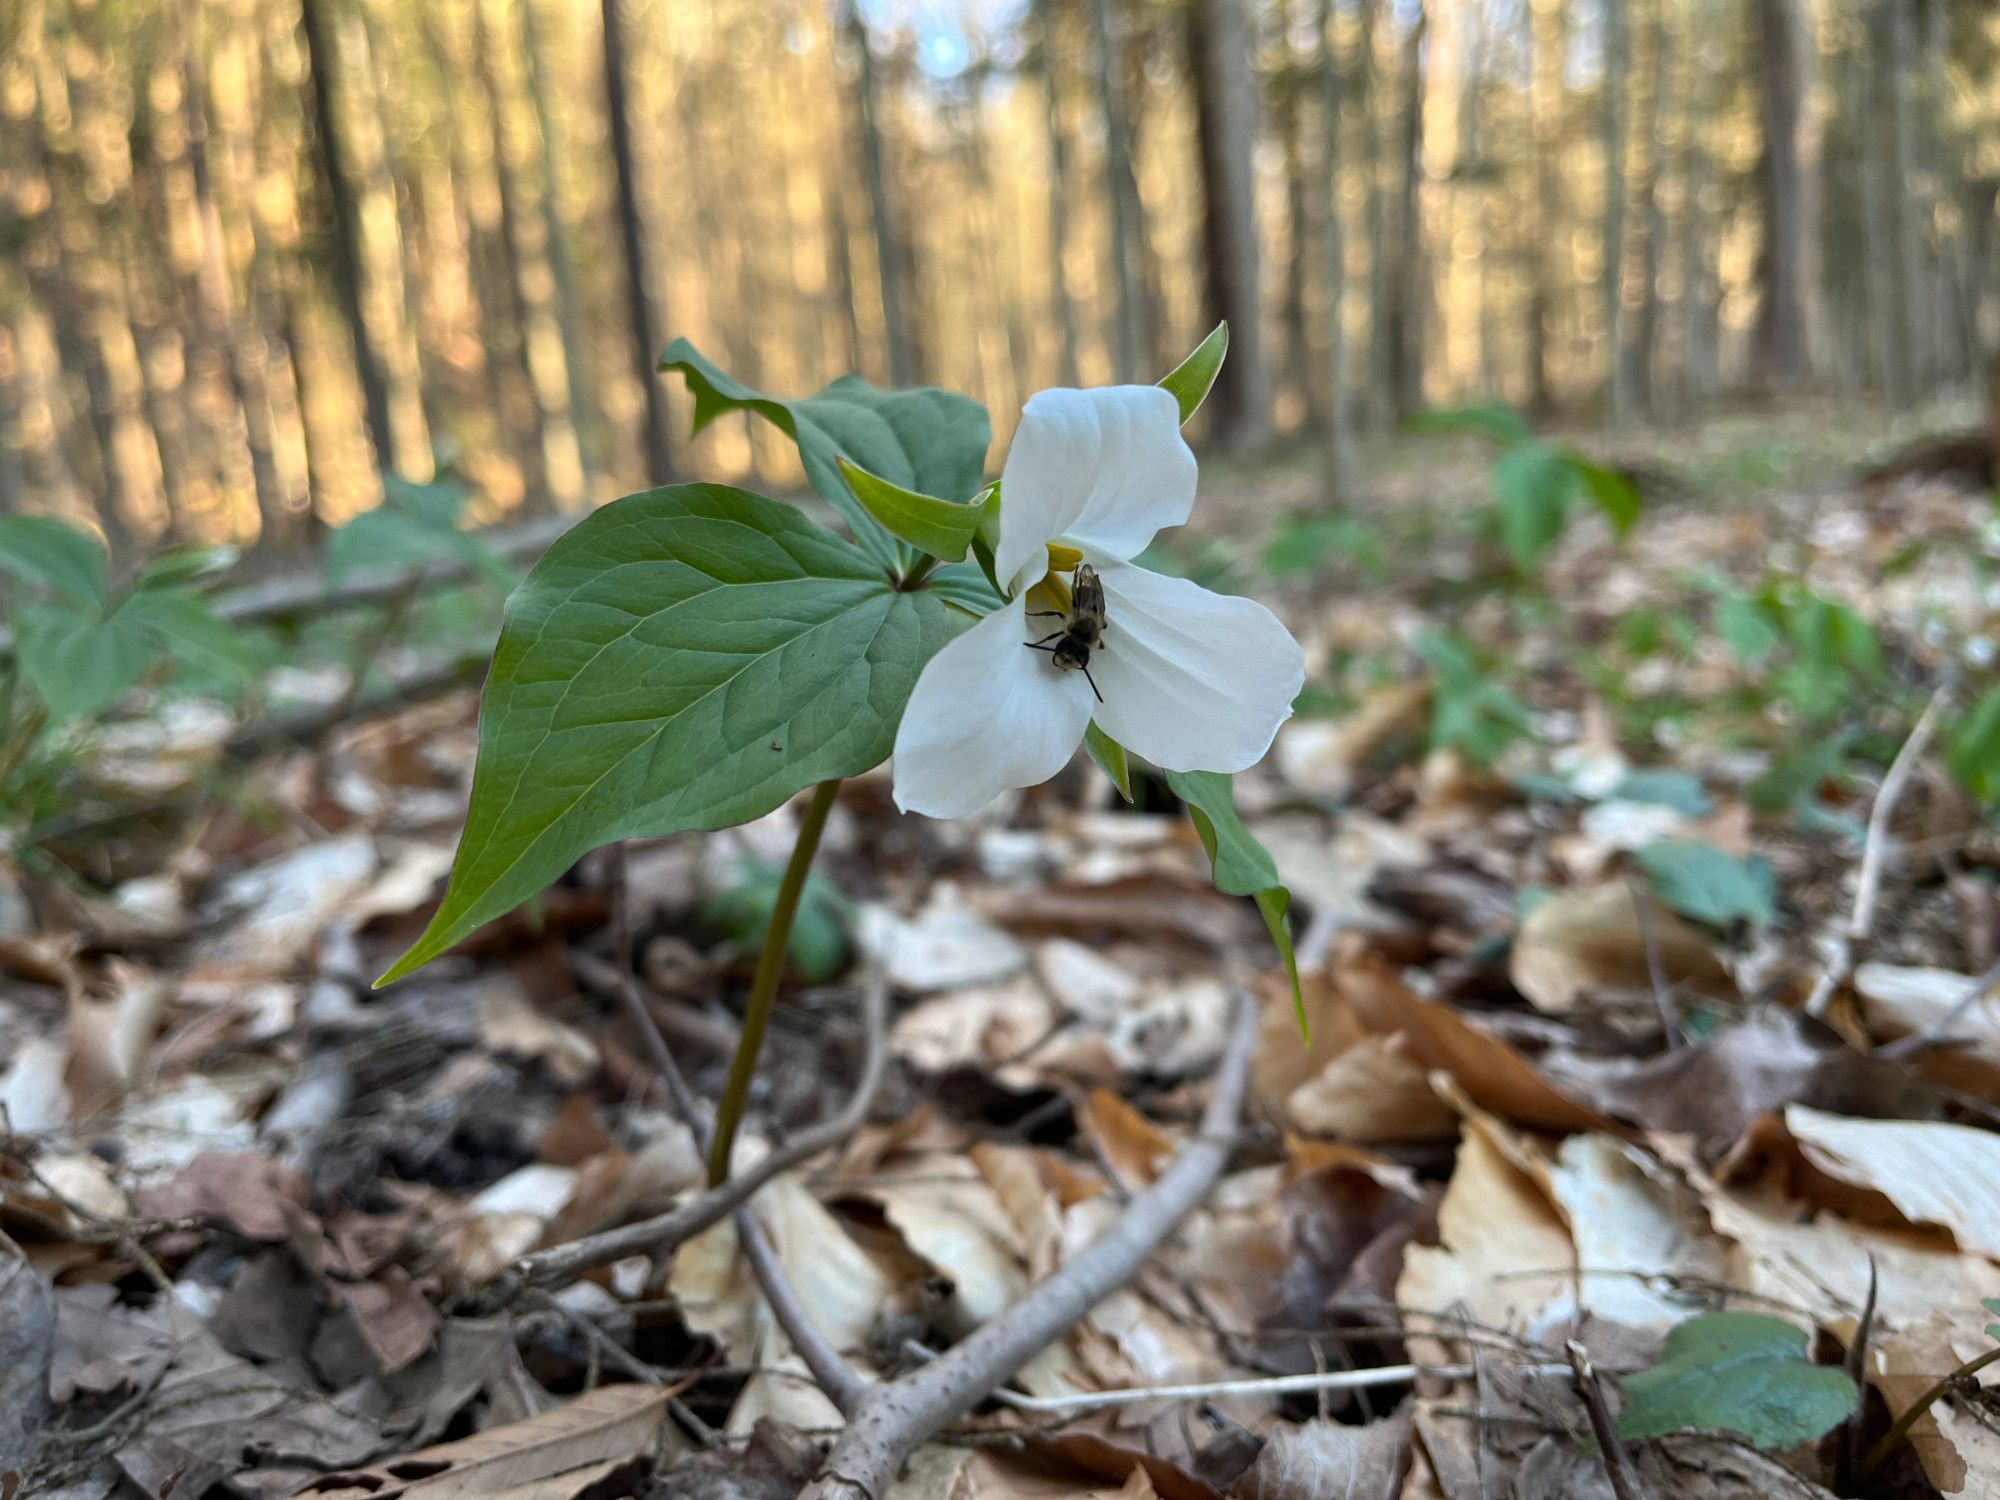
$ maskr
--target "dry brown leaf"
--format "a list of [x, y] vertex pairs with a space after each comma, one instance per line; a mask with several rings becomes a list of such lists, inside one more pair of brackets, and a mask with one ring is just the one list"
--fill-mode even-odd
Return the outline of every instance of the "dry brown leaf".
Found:
[[1883, 1194], [1914, 1224], [1940, 1226], [1950, 1231], [1962, 1248], [2000, 1259], [2000, 1134], [1942, 1122], [1852, 1119], [1797, 1105], [1785, 1112], [1785, 1124], [1811, 1164], [1836, 1178]]
[[334, 1297], [346, 1312], [383, 1375], [391, 1375], [409, 1366], [429, 1350], [441, 1322], [438, 1311], [403, 1270], [393, 1267], [378, 1280], [355, 1284], [333, 1284]]
[[[1961, 1004], [1978, 979], [1949, 970], [1870, 963], [1859, 966], [1853, 981], [1869, 1033], [1882, 1042], [1933, 1029]], [[2000, 1101], [2000, 996], [1990, 992], [1968, 1007], [1949, 1029], [1953, 1044], [1927, 1048], [1914, 1060], [1919, 1071], [1931, 1082], [1989, 1101]]]
[[396, 1500], [404, 1495], [429, 1500], [482, 1500], [570, 1472], [648, 1452], [663, 1432], [674, 1431], [664, 1420], [672, 1392], [659, 1387], [629, 1384], [604, 1386], [542, 1415], [418, 1452], [364, 1470], [328, 1475], [300, 1492], [317, 1500]]
[[63, 1076], [75, 1116], [84, 1119], [113, 1105], [139, 1082], [170, 987], [160, 977], [118, 961], [110, 966], [111, 992], [101, 998], [79, 990], [71, 994], [69, 1053]]
[[1737, 989], [1726, 967], [1697, 929], [1655, 903], [1642, 918], [1631, 889], [1621, 880], [1559, 893], [1547, 897], [1522, 920], [1509, 960], [1509, 973], [1517, 989], [1538, 1007], [1552, 1014], [1568, 1014], [1593, 995], [1650, 990], [1652, 983], [1646, 933], [1650, 925], [1664, 978], [1697, 994], [1729, 999]]
[[1092, 1091], [1079, 1114], [1079, 1127], [1110, 1169], [1124, 1184], [1135, 1189], [1150, 1183], [1176, 1151], [1176, 1140], [1119, 1096], [1104, 1088]]
[[1365, 1037], [1328, 1063], [1322, 1071], [1292, 1092], [1285, 1103], [1285, 1115], [1292, 1128], [1309, 1135], [1329, 1135], [1364, 1144], [1408, 1143], [1450, 1139], [1456, 1130], [1457, 1116], [1430, 1086], [1426, 1071], [1409, 1056], [1406, 1038], [1401, 1033]]
[[296, 1227], [316, 1223], [308, 1207], [309, 1185], [298, 1170], [271, 1158], [246, 1152], [207, 1152], [195, 1158], [168, 1183], [139, 1190], [135, 1195], [136, 1206], [149, 1217], [170, 1220], [189, 1218], [220, 1222], [247, 1239], [271, 1243], [284, 1241]]
[[1342, 984], [1358, 1015], [1373, 1031], [1405, 1035], [1411, 1056], [1424, 1067], [1449, 1073], [1477, 1105], [1505, 1119], [1537, 1128], [1561, 1131], [1611, 1129], [1610, 1122], [1551, 1083], [1517, 1051], [1446, 1004], [1417, 997], [1377, 958], [1363, 953], [1350, 960], [1342, 972]]
[[995, 1194], [973, 1164], [961, 1156], [923, 1156], [900, 1161], [893, 1173], [873, 1180], [861, 1196], [880, 1204], [886, 1219], [918, 1257], [953, 1281], [952, 1309], [964, 1319], [964, 1327], [948, 1330], [959, 1336], [1002, 1311], [1027, 1288], [1024, 1255], [1018, 1230]]
[[574, 1087], [595, 1073], [600, 1059], [595, 1044], [577, 1030], [556, 1019], [534, 1003], [518, 983], [505, 976], [497, 976], [481, 985], [478, 992], [480, 1038], [490, 1052], [544, 1063], [556, 1078]]
[[1547, 1197], [1475, 1120], [1470, 1121], [1438, 1213], [1439, 1244], [1409, 1246], [1395, 1296], [1399, 1305], [1428, 1315], [1418, 1324], [1435, 1330], [1434, 1334], [1410, 1340], [1412, 1357], [1422, 1362], [1447, 1362], [1446, 1349], [1455, 1320], [1463, 1318], [1476, 1328], [1538, 1338], [1556, 1318], [1572, 1312], [1575, 1253], [1570, 1234]]
[[[1975, 1399], [1962, 1388], [1934, 1403], [1910, 1428], [1909, 1439], [1927, 1476], [1942, 1493], [1961, 1500], [1996, 1500], [2000, 1495], [2000, 1432], [1967, 1408], [1970, 1398], [1990, 1404], [2000, 1383], [2000, 1373], [1990, 1367], [1969, 1379], [1981, 1394]], [[1940, 1307], [1934, 1316], [1913, 1328], [1891, 1331], [1869, 1343], [1868, 1380], [1881, 1394], [1892, 1417], [1898, 1416], [1946, 1375], [1993, 1347], [1983, 1330], [1982, 1313]]]
[[1238, 1482], [1233, 1493], [1241, 1500], [1390, 1500], [1399, 1493], [1410, 1459], [1411, 1429], [1407, 1413], [1358, 1426], [1318, 1420], [1299, 1426], [1281, 1426], [1274, 1431], [1248, 1474]]

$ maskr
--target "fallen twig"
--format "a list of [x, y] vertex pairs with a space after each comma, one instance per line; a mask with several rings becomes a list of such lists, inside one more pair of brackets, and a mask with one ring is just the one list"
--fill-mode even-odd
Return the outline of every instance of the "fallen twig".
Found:
[[1604, 1398], [1601, 1383], [1586, 1348], [1576, 1340], [1568, 1340], [1565, 1347], [1573, 1378], [1573, 1386], [1586, 1411], [1593, 1434], [1602, 1453], [1611, 1488], [1618, 1500], [1644, 1500], [1645, 1492], [1632, 1463], [1631, 1457], [1618, 1433]]
[[556, 1285], [629, 1256], [659, 1253], [686, 1241], [731, 1214], [772, 1178], [810, 1158], [844, 1143], [863, 1124], [887, 1069], [886, 977], [875, 972], [864, 981], [862, 1006], [866, 1048], [861, 1077], [852, 1096], [838, 1115], [799, 1133], [718, 1187], [704, 1192], [668, 1213], [588, 1236], [526, 1256], [513, 1267], [510, 1287], [502, 1288], [503, 1301], [513, 1287]]
[[1951, 1028], [2000, 981], [2000, 961], [1969, 983], [1963, 993], [1943, 1012], [1919, 1030], [1899, 1038], [1879, 1048], [1876, 1055], [1890, 1059], [1907, 1058], [1946, 1042]]
[[999, 1387], [1033, 1356], [1077, 1323], [1091, 1308], [1130, 1279], [1156, 1247], [1208, 1192], [1234, 1152], [1255, 1041], [1255, 1007], [1239, 994], [1233, 1030], [1201, 1128], [1150, 1186], [1138, 1193], [1105, 1233], [1000, 1315], [930, 1363], [895, 1380], [871, 1386], [863, 1394], [817, 1480], [804, 1491], [801, 1500], [880, 1500], [915, 1449]]
[[1885, 774], [1870, 811], [1854, 898], [1846, 924], [1832, 933], [1829, 945], [1829, 958], [1806, 1003], [1805, 1011], [1815, 1017], [1823, 1016], [1835, 993], [1853, 971], [1855, 947], [1867, 939], [1872, 929], [1893, 814], [1956, 689], [1956, 678], [1949, 676], [1938, 685]]
[[[1422, 1375], [1451, 1380], [1470, 1379], [1473, 1367], [1402, 1364], [1198, 1383], [1119, 1388], [1054, 1397], [1033, 1397], [1003, 1388], [990, 1393], [995, 1401], [1020, 1411], [1040, 1414], [1077, 1415], [1096, 1410], [1160, 1401], [1225, 1399], [1366, 1388], [1412, 1382]], [[937, 1357], [928, 1349], [922, 1351], [927, 1360]], [[921, 1346], [906, 1345], [913, 1353]]]
[[872, 1383], [847, 1362], [813, 1321], [783, 1269], [775, 1251], [750, 1207], [739, 1208], [735, 1220], [742, 1250], [778, 1324], [809, 1369], [816, 1384], [845, 1416], [854, 1414]]

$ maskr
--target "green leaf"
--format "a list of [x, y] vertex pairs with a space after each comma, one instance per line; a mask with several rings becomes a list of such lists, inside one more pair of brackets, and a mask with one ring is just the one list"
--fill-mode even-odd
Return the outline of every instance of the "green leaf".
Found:
[[1701, 817], [1713, 810], [1713, 802], [1698, 778], [1686, 772], [1642, 769], [1626, 772], [1609, 794], [1612, 799], [1664, 806], [1690, 817]]
[[1131, 785], [1129, 761], [1126, 749], [1092, 722], [1086, 727], [1085, 744], [1094, 761], [1113, 783], [1127, 804], [1131, 804], [1135, 801]]
[[1782, 638], [1781, 626], [1764, 603], [1746, 594], [1731, 591], [1721, 595], [1716, 605], [1715, 622], [1717, 630], [1740, 666], [1755, 666], [1766, 660], [1777, 647]]
[[1570, 468], [1580, 482], [1585, 493], [1610, 522], [1616, 535], [1623, 537], [1640, 517], [1643, 501], [1637, 485], [1625, 475], [1572, 452], [1565, 455]]
[[1224, 322], [1218, 324], [1185, 360], [1157, 384], [1177, 397], [1182, 425], [1192, 418], [1209, 393], [1225, 360], [1229, 341], [1228, 324]]
[[1775, 917], [1776, 879], [1770, 863], [1759, 855], [1739, 858], [1706, 843], [1692, 840], [1661, 840], [1637, 851], [1635, 858], [1648, 875], [1659, 900], [1682, 915], [1723, 928], [1740, 919], [1764, 925]]
[[1427, 632], [1416, 641], [1416, 649], [1433, 671], [1434, 687], [1430, 739], [1433, 746], [1456, 748], [1481, 765], [1491, 765], [1510, 744], [1532, 732], [1532, 720], [1526, 708], [1481, 666], [1459, 642], [1435, 632]]
[[1533, 437], [1532, 429], [1519, 412], [1503, 403], [1487, 403], [1431, 410], [1415, 414], [1407, 424], [1407, 430], [1415, 434], [1449, 435], [1473, 434], [1487, 437], [1509, 446], [1530, 441]]
[[719, 415], [744, 409], [766, 418], [795, 441], [809, 483], [845, 520], [864, 550], [882, 567], [899, 574], [912, 560], [860, 503], [840, 473], [835, 460], [842, 454], [872, 475], [911, 492], [950, 501], [968, 501], [980, 487], [992, 430], [985, 410], [969, 398], [932, 388], [883, 392], [855, 376], [841, 377], [813, 396], [786, 402], [746, 387], [701, 355], [686, 339], [676, 339], [662, 356], [661, 369], [681, 371], [695, 400], [693, 427], [697, 433]]
[[1226, 894], [1253, 897], [1287, 970], [1302, 1035], [1309, 1032], [1288, 918], [1290, 894], [1280, 882], [1273, 859], [1242, 822], [1233, 805], [1233, 778], [1221, 772], [1163, 772], [1170, 788], [1187, 805], [1191, 820], [1211, 862], [1214, 884]]
[[[1820, 787], [1839, 770], [1858, 734], [1851, 728], [1815, 738], [1797, 752], [1779, 760], [1746, 787], [1746, 800], [1753, 811], [1763, 814], [1800, 810], [1816, 796]], [[2000, 706], [1996, 706], [1995, 732], [2000, 735]]]
[[[837, 458], [838, 469], [862, 508], [892, 536], [944, 562], [963, 562], [982, 519], [986, 504], [948, 501], [903, 488], [852, 463], [844, 455]], [[989, 488], [989, 495], [997, 495], [997, 486]]]
[[[843, 917], [847, 906], [835, 890], [817, 874], [809, 874], [803, 887], [787, 947], [788, 959], [806, 984], [824, 983], [838, 974], [847, 962], [848, 946]], [[713, 928], [750, 950], [760, 949], [769, 929], [784, 874], [782, 866], [760, 863], [753, 864], [738, 885], [713, 897], [704, 908], [704, 917]]]
[[1616, 1420], [1617, 1431], [1626, 1439], [1642, 1439], [1684, 1430], [1736, 1432], [1763, 1449], [1787, 1449], [1820, 1437], [1852, 1412], [1860, 1394], [1843, 1369], [1809, 1363], [1805, 1331], [1782, 1320], [1758, 1314], [1727, 1312], [1697, 1316], [1670, 1331], [1658, 1366], [1625, 1379], [1625, 1403]]
[[972, 614], [982, 616], [999, 608], [1006, 602], [979, 566], [971, 562], [945, 564], [934, 571], [925, 585], [926, 590]]
[[456, 562], [484, 575], [500, 589], [510, 589], [517, 580], [514, 572], [499, 555], [473, 535], [459, 529], [460, 518], [470, 497], [463, 487], [448, 479], [428, 484], [416, 484], [391, 477], [384, 480], [384, 499], [374, 509], [361, 513], [333, 533], [327, 549], [326, 566], [328, 578], [336, 580], [367, 567], [410, 567], [439, 562]]
[[87, 609], [100, 612], [108, 601], [110, 592], [107, 557], [96, 537], [51, 517], [22, 515], [0, 517], [0, 570], [25, 582], [47, 586]]
[[261, 635], [221, 619], [202, 598], [182, 588], [147, 588], [134, 593], [118, 614], [133, 619], [143, 627], [157, 650], [182, 668], [203, 677], [219, 678], [229, 685], [239, 685], [267, 664]]
[[1529, 442], [1506, 451], [1495, 462], [1490, 473], [1498, 507], [1503, 542], [1518, 567], [1527, 572], [1560, 535], [1578, 481], [1563, 452], [1544, 442]]
[[1954, 776], [1974, 795], [1987, 802], [2000, 801], [2000, 685], [1985, 692], [1951, 732], [1947, 753], [1947, 763]]
[[127, 608], [101, 620], [58, 603], [25, 610], [19, 622], [19, 657], [24, 670], [54, 722], [92, 715], [111, 705], [138, 681], [158, 657], [145, 627]]
[[424, 934], [381, 982], [402, 976], [542, 889], [589, 849], [615, 840], [734, 825], [769, 812], [806, 785], [867, 771], [887, 756], [916, 675], [952, 632], [947, 605], [926, 591], [899, 593], [867, 555], [781, 504], [727, 486], [687, 485], [634, 494], [595, 512], [555, 543], [509, 600], [485, 695], [470, 806], [446, 898]]
[[141, 566], [135, 584], [141, 590], [168, 588], [210, 577], [234, 565], [240, 555], [239, 549], [231, 545], [187, 544], [166, 549], [152, 556]]

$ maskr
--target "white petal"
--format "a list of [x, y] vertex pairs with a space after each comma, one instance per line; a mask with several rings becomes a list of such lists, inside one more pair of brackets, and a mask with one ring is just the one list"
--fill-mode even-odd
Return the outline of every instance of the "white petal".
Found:
[[1108, 623], [1102, 648], [1094, 653], [1089, 667], [1105, 700], [1093, 713], [1100, 728], [1131, 750], [1165, 769], [1237, 772], [1255, 764], [1266, 752], [1304, 683], [1302, 649], [1274, 614], [1253, 600], [1216, 594], [1191, 582], [1121, 563], [1107, 562], [1099, 566], [1106, 597]]
[[1197, 464], [1180, 431], [1178, 403], [1170, 393], [1154, 386], [1124, 386], [1086, 390], [1048, 389], [1028, 400], [1004, 464], [996, 572], [1011, 594], [1042, 577], [1045, 543], [1065, 536], [1107, 557], [1125, 561], [1145, 548], [1157, 531], [1186, 522], [1195, 499]]
[[1025, 600], [1017, 600], [981, 620], [938, 652], [921, 673], [900, 725], [894, 749], [893, 788], [898, 808], [940, 818], [963, 817], [984, 807], [1006, 790], [1045, 782], [1067, 764], [1081, 741], [1095, 699], [1081, 673], [1057, 669], [1047, 653], [1025, 649], [1026, 642], [1048, 632], [1029, 630]]

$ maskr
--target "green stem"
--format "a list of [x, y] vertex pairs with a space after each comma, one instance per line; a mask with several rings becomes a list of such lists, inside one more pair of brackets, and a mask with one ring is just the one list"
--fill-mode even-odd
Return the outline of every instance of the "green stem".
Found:
[[1865, 1479], [1881, 1465], [1907, 1436], [1914, 1424], [1957, 1382], [2000, 1360], [2000, 1346], [1958, 1367], [1939, 1380], [1904, 1411], [1865, 1456], [1860, 1466], [1858, 1477]]
[[734, 1138], [743, 1115], [765, 1033], [787, 957], [789, 940], [809, 869], [840, 784], [838, 779], [819, 783], [813, 791], [775, 901], [745, 1011], [740, 1039], [717, 1112], [708, 1169], [710, 1187], [718, 1186], [728, 1178]]

